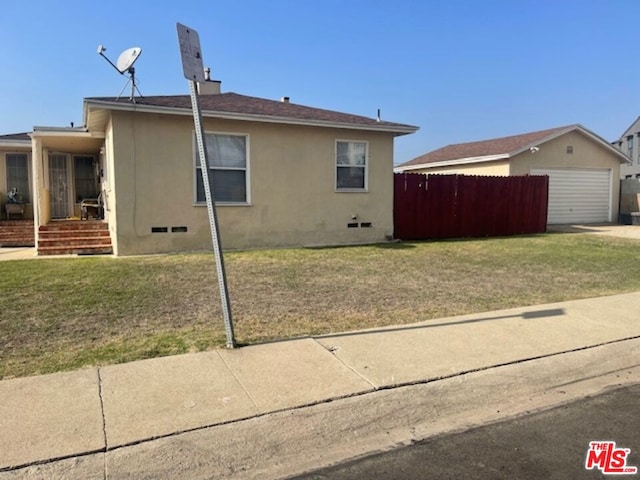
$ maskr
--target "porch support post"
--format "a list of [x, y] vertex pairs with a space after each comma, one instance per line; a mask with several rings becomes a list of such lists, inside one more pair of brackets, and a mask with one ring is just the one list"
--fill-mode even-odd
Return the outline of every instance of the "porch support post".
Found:
[[[32, 136], [31, 168], [32, 176], [32, 200], [31, 198], [34, 220], [34, 233], [35, 245], [37, 249], [38, 241], [39, 227], [43, 220], [41, 210], [41, 190], [43, 187], [41, 178], [43, 169], [42, 148], [42, 144], [41, 139]], [[47, 223], [45, 219], [43, 223]]]

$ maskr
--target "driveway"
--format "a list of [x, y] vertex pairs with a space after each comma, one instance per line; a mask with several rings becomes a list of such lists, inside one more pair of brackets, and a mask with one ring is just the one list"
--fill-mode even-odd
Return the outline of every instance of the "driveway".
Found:
[[548, 233], [587, 233], [619, 237], [623, 238], [636, 239], [640, 240], [640, 226], [636, 225], [602, 224], [591, 224], [587, 225], [550, 225], [546, 228]]

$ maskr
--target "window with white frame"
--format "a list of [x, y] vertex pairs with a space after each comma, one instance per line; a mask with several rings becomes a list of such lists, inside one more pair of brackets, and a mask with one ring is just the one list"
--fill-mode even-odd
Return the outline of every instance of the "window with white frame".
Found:
[[[248, 203], [247, 152], [247, 135], [241, 135], [205, 133], [205, 140], [210, 170], [209, 179], [212, 183], [216, 203]], [[196, 203], [202, 203], [206, 201], [204, 184], [201, 171], [201, 164], [198, 151], [196, 147]]]
[[16, 189], [23, 202], [30, 203], [30, 194], [28, 168], [28, 154], [18, 153], [16, 154], [6, 154], [6, 168], [7, 192]]
[[336, 190], [367, 190], [367, 168], [368, 146], [367, 142], [351, 141], [336, 141]]

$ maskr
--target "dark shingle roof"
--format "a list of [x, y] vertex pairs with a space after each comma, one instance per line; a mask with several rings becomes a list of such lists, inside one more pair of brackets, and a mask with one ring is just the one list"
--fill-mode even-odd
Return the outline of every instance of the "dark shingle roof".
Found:
[[397, 166], [400, 167], [413, 166], [459, 159], [489, 156], [496, 155], [508, 155], [518, 151], [527, 146], [537, 143], [562, 131], [570, 129], [578, 125], [571, 125], [517, 135], [467, 143], [455, 144], [449, 145], [425, 154]]
[[7, 141], [17, 141], [15, 140], [24, 141], [31, 141], [31, 138], [28, 133], [24, 132], [26, 133], [18, 133], [12, 134], [0, 135], [0, 141], [4, 140]]
[[[386, 127], [414, 131], [418, 129], [414, 126], [390, 122], [382, 121], [372, 118], [305, 106], [297, 104], [252, 97], [230, 92], [221, 94], [199, 95], [199, 102], [202, 112], [243, 115], [282, 120], [291, 119], [300, 121], [321, 122], [357, 125], [357, 126]], [[135, 101], [137, 106], [145, 106], [180, 109], [191, 109], [191, 99], [189, 95], [177, 95], [173, 96], [158, 96], [136, 97]], [[128, 103], [129, 99], [117, 99], [113, 97], [96, 97], [86, 99], [90, 101]]]

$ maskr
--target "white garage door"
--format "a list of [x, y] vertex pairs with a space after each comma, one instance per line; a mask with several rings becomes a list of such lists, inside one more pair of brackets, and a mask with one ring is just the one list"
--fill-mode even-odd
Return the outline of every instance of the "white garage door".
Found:
[[549, 175], [549, 199], [547, 224], [555, 224], [597, 223], [611, 221], [611, 169], [531, 169], [531, 175]]

